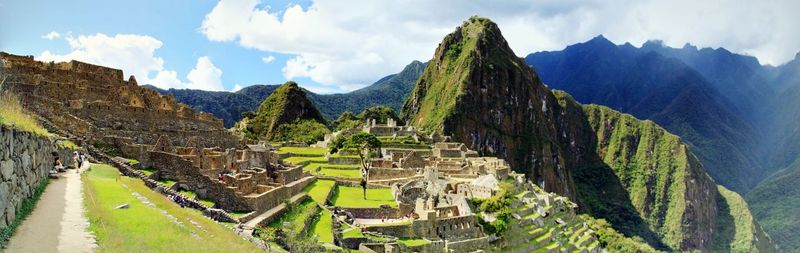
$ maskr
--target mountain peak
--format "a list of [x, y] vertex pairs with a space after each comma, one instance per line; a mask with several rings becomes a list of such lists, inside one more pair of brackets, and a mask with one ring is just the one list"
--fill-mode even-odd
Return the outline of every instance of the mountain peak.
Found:
[[312, 120], [324, 124], [325, 122], [321, 114], [311, 101], [307, 97], [305, 92], [300, 88], [296, 82], [288, 81], [279, 87], [262, 102], [254, 118], [247, 124], [252, 124], [253, 127], [252, 132], [258, 136], [266, 137], [266, 139], [272, 139], [276, 136], [279, 125], [290, 124], [302, 120]]

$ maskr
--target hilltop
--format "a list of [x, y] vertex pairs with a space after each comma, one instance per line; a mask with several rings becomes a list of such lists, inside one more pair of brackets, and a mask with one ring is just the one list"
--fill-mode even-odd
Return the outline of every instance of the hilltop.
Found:
[[241, 130], [246, 136], [258, 139], [264, 139], [274, 141], [285, 141], [301, 139], [308, 142], [314, 141], [321, 138], [325, 133], [329, 132], [325, 125], [326, 122], [319, 111], [307, 97], [305, 92], [294, 82], [288, 82], [279, 87], [268, 97], [262, 102], [258, 110], [253, 114], [239, 122], [236, 128]]

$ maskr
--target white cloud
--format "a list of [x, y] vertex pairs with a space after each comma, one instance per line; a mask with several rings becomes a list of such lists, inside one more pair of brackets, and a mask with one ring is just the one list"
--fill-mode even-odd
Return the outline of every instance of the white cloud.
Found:
[[233, 89], [230, 91], [235, 92], [236, 92], [242, 89], [243, 88], [240, 84], [236, 83], [238, 84], [235, 84]]
[[49, 40], [53, 40], [59, 38], [61, 36], [58, 32], [52, 31], [42, 36], [41, 37], [41, 38]]
[[160, 41], [147, 35], [119, 34], [112, 36], [99, 33], [94, 35], [73, 37], [70, 33], [65, 38], [72, 51], [65, 54], [59, 54], [53, 53], [48, 50], [42, 52], [36, 59], [44, 61], [63, 61], [76, 60], [121, 69], [127, 74], [136, 76], [140, 84], [151, 84], [160, 88], [183, 88], [213, 90], [218, 91], [223, 89], [221, 78], [222, 71], [214, 65], [208, 57], [199, 57], [196, 65], [187, 76], [188, 83], [180, 80], [176, 71], [164, 69], [164, 60], [160, 57], [156, 56], [155, 51], [164, 44]]
[[700, 46], [725, 47], [733, 51], [757, 56], [762, 62], [776, 64], [789, 60], [800, 48], [800, 36], [795, 26], [800, 20], [793, 12], [800, 8], [800, 1], [785, 0], [736, 3], [725, 0], [695, 1], [688, 0], [668, 1], [636, 1], [632, 0], [612, 1], [535, 1], [521, 0], [499, 1], [465, 1], [452, 0], [436, 1], [414, 0], [405, 1], [383, 0], [366, 1], [346, 0], [315, 0], [306, 9], [295, 4], [284, 8], [277, 6], [267, 6], [259, 0], [221, 0], [206, 16], [199, 30], [211, 41], [235, 42], [244, 47], [263, 51], [294, 55], [283, 67], [283, 76], [288, 79], [306, 77], [329, 87], [336, 86], [342, 89], [358, 88], [388, 74], [396, 72], [411, 61], [430, 59], [438, 42], [464, 20], [473, 15], [487, 16], [497, 22], [512, 47], [519, 56], [542, 50], [558, 50], [567, 45], [587, 40], [599, 34], [603, 34], [617, 43], [628, 42], [639, 45], [649, 39], [660, 39], [670, 46], [680, 46], [688, 42]]
[[217, 91], [222, 91], [223, 87], [221, 79], [222, 71], [212, 63], [209, 57], [204, 56], [199, 58], [198, 59], [195, 68], [190, 71], [186, 78], [191, 82], [185, 85], [187, 88]]
[[270, 63], [275, 60], [275, 57], [271, 55], [269, 56], [263, 57], [261, 58], [264, 63]]

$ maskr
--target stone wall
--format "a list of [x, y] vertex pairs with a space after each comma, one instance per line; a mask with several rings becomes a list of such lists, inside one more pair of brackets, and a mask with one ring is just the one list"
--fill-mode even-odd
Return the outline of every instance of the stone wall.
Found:
[[224, 185], [202, 174], [198, 169], [193, 166], [192, 162], [171, 154], [162, 152], [150, 152], [150, 161], [152, 161], [154, 167], [158, 169], [154, 176], [177, 181], [191, 191], [196, 192], [199, 198], [212, 200], [222, 209], [233, 211], [251, 211], [250, 206], [242, 198], [238, 197], [233, 189], [225, 187]]
[[[14, 221], [23, 201], [31, 197], [36, 189], [46, 178], [54, 160], [52, 153], [58, 151], [51, 140], [45, 137], [14, 129], [0, 125], [0, 230], [6, 227]], [[61, 157], [62, 161], [66, 162], [68, 157]]]

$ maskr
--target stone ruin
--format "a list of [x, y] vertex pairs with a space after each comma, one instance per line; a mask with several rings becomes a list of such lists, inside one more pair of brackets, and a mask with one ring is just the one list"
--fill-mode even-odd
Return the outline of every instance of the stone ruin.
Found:
[[202, 137], [198, 140], [207, 146], [235, 147], [238, 141], [225, 131], [222, 120], [202, 111], [198, 113], [186, 105], [177, 103], [173, 95], [163, 96], [152, 90], [138, 86], [136, 79], [132, 75], [125, 81], [121, 70], [75, 61], [54, 63], [38, 62], [31, 56], [19, 56], [0, 52], [0, 68], [6, 80], [3, 89], [9, 89], [17, 93], [25, 105], [53, 125], [72, 134], [85, 137], [94, 142], [98, 141], [107, 136], [113, 136], [130, 139], [134, 143], [153, 145], [159, 136], [168, 136], [177, 144], [193, 136]]
[[[284, 201], [295, 195], [302, 193], [303, 188], [315, 178], [302, 172], [302, 166], [291, 167], [281, 163], [277, 158], [277, 154], [271, 145], [263, 143], [246, 145], [242, 149], [230, 148], [226, 149], [218, 148], [204, 148], [199, 145], [184, 147], [176, 147], [171, 145], [169, 138], [161, 137], [149, 152], [151, 164], [158, 170], [151, 176], [157, 179], [177, 181], [176, 187], [195, 192], [199, 198], [214, 201], [218, 207], [226, 210], [244, 212], [254, 211], [261, 213], [276, 207]], [[192, 140], [189, 144], [196, 144]]]

